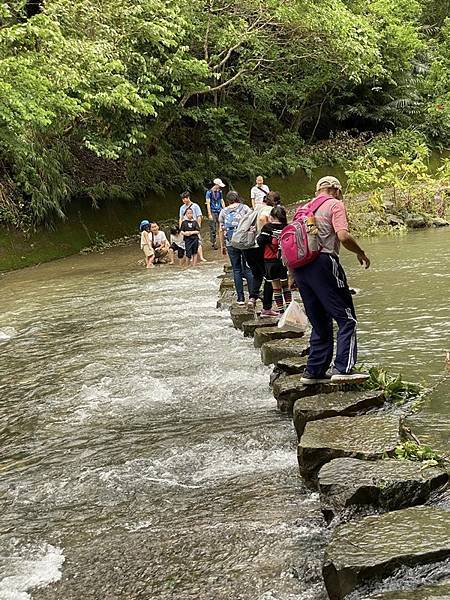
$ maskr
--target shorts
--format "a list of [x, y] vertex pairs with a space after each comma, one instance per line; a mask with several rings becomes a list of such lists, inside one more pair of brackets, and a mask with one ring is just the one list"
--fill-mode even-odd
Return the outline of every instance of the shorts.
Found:
[[154, 255], [154, 250], [147, 244], [146, 244], [142, 247], [142, 251], [143, 251], [146, 258], [150, 257]]
[[283, 281], [288, 279], [288, 274], [287, 269], [280, 260], [276, 260], [268, 261], [264, 261], [265, 265], [265, 279], [270, 282], [274, 280], [283, 280]]
[[183, 259], [185, 255], [185, 249], [184, 249], [175, 243], [173, 242], [170, 246], [170, 247], [174, 252], [175, 253], [176, 252], [179, 259]]

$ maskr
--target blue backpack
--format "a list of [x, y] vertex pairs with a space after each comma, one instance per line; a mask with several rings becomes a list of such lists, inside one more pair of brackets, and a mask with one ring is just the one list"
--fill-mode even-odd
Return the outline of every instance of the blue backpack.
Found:
[[224, 227], [226, 240], [231, 243], [231, 239], [239, 224], [244, 215], [244, 205], [240, 204], [238, 207], [231, 209], [227, 207], [224, 222]]

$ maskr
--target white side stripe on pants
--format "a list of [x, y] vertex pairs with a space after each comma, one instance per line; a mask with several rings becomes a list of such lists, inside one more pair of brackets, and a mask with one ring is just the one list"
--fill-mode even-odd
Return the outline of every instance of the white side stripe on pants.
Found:
[[357, 320], [353, 316], [350, 308], [346, 308], [346, 314], [349, 320], [354, 321], [354, 329], [351, 337], [350, 344], [348, 361], [347, 365], [346, 372], [349, 373], [355, 364], [354, 355], [355, 346], [356, 342]]
[[344, 281], [339, 277], [339, 267], [337, 261], [330, 254], [330, 258], [332, 262], [333, 274], [335, 276], [337, 283], [338, 287], [342, 288], [345, 287]]

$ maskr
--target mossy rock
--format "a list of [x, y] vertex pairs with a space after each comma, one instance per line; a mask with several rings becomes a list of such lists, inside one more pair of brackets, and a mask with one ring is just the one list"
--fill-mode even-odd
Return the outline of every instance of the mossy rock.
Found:
[[276, 326], [278, 321], [278, 317], [272, 318], [262, 318], [255, 316], [242, 324], [242, 330], [245, 337], [253, 337], [255, 331], [259, 328], [270, 328]]
[[309, 349], [308, 342], [304, 337], [299, 339], [285, 339], [266, 342], [261, 346], [261, 354], [262, 362], [266, 365], [275, 364], [280, 360], [287, 358], [307, 356]]

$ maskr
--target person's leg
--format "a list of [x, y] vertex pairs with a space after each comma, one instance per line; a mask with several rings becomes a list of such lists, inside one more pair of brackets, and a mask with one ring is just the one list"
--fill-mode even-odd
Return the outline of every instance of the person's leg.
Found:
[[214, 248], [216, 244], [216, 224], [215, 215], [216, 214], [212, 213], [212, 217], [209, 221], [210, 233], [210, 240], [211, 244]]
[[201, 262], [207, 262], [207, 260], [203, 257], [203, 253], [202, 242], [200, 238], [198, 248], [198, 257]]
[[347, 283], [345, 274], [337, 259], [330, 255], [322, 253], [317, 259], [305, 267], [295, 270], [296, 281], [305, 304], [302, 282], [306, 282], [313, 291], [316, 298], [320, 299], [320, 303], [326, 314], [333, 318], [338, 324], [337, 344], [335, 362], [335, 369], [340, 373], [349, 373], [355, 365], [357, 357], [357, 346], [356, 335], [357, 323], [352, 298]]
[[174, 260], [175, 254], [173, 246], [171, 244], [171, 247], [169, 249], [169, 264], [172, 265], [174, 264]]
[[244, 301], [243, 273], [242, 272], [242, 256], [241, 251], [236, 249], [231, 246], [227, 246], [227, 250], [230, 262], [232, 269], [235, 288], [238, 302]]
[[252, 274], [252, 279], [253, 283], [251, 289], [249, 287], [249, 298], [256, 301], [259, 297], [260, 290], [262, 283], [264, 274], [263, 265], [260, 264], [258, 260], [259, 254], [259, 248], [251, 248], [253, 249], [244, 250], [242, 251], [244, 259], [250, 270]]
[[301, 273], [302, 269], [299, 269], [294, 272], [295, 279], [302, 298], [305, 310], [312, 327], [310, 339], [310, 349], [307, 362], [307, 370], [312, 377], [320, 377], [324, 375], [331, 363], [333, 355], [333, 326], [331, 316], [326, 312], [317, 295]]
[[333, 276], [337, 283], [337, 289], [335, 293], [326, 298], [325, 303], [327, 310], [336, 321], [338, 325], [336, 352], [334, 364], [334, 370], [343, 374], [347, 374], [351, 372], [357, 361], [357, 321], [352, 296], [349, 290], [345, 273], [341, 265], [335, 258], [330, 256], [332, 268]]
[[285, 309], [291, 303], [292, 299], [292, 292], [291, 292], [288, 279], [284, 280], [282, 279], [281, 281], [282, 293], [284, 301]]
[[254, 284], [253, 275], [247, 263], [243, 253], [240, 249], [239, 251], [241, 256], [242, 270], [243, 276], [246, 280], [247, 281], [247, 285], [249, 296], [252, 291], [254, 295]]
[[272, 282], [273, 292], [273, 296], [278, 310], [281, 315], [284, 311], [283, 295], [282, 290], [281, 283], [279, 279], [273, 279]]

